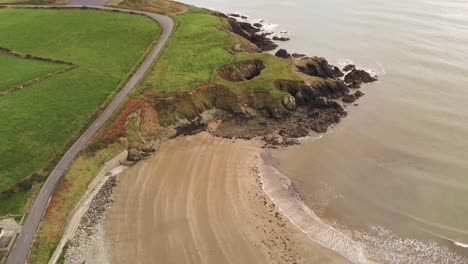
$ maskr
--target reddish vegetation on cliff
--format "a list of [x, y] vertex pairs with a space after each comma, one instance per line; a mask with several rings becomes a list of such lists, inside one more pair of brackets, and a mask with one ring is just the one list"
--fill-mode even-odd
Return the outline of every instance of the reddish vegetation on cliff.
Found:
[[104, 141], [105, 140], [115, 139], [124, 135], [126, 128], [125, 129], [125, 124], [127, 120], [127, 118], [131, 113], [133, 111], [143, 103], [143, 100], [140, 98], [132, 98], [125, 106], [123, 110], [119, 113], [115, 119], [111, 124], [109, 128], [103, 137]]

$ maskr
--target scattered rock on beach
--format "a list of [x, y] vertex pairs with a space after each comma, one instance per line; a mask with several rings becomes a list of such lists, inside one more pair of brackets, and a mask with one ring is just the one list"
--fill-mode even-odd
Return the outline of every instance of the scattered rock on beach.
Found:
[[258, 28], [262, 28], [264, 26], [260, 23], [254, 23], [253, 25]]

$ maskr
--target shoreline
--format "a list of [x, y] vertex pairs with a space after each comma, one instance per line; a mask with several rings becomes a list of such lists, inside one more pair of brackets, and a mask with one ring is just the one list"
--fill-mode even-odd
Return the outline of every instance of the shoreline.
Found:
[[[158, 152], [148, 160], [140, 162], [128, 170], [122, 175], [118, 184], [114, 202], [108, 215], [107, 228], [116, 263], [121, 263], [137, 257], [149, 263], [150, 256], [165, 259], [169, 264], [178, 258], [183, 264], [181, 252], [176, 255], [174, 251], [192, 252], [184, 257], [193, 259], [186, 262], [220, 263], [240, 263], [244, 260], [259, 263], [322, 263], [323, 259], [328, 259], [327, 263], [349, 263], [338, 254], [312, 241], [284, 217], [277, 207], [263, 191], [261, 177], [260, 145], [252, 141], [223, 139], [213, 137], [206, 132], [195, 136], [181, 137], [164, 142]], [[178, 156], [187, 161], [183, 165], [174, 162], [164, 163], [171, 159], [165, 155]], [[128, 227], [135, 225], [138, 230], [129, 231], [123, 229], [124, 225]], [[172, 243], [180, 244], [170, 238], [187, 241], [177, 247]], [[197, 197], [204, 202], [191, 201], [190, 197]], [[176, 225], [171, 224], [176, 218], [183, 222]], [[144, 213], [148, 208], [153, 208], [153, 214]], [[180, 233], [176, 230], [188, 228], [186, 232]], [[145, 206], [145, 201], [150, 202], [150, 207]], [[132, 190], [141, 190], [137, 195]], [[238, 168], [230, 170], [224, 166]], [[142, 224], [148, 228], [140, 230]], [[197, 178], [197, 182], [193, 182], [193, 177]], [[144, 236], [137, 234], [144, 231]], [[167, 228], [174, 229], [168, 233]], [[130, 180], [132, 176], [138, 178]], [[152, 250], [146, 251], [150, 246]]]

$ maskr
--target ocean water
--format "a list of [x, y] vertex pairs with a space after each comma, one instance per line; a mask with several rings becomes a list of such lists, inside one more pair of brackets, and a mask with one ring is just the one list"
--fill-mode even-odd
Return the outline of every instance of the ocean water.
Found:
[[360, 88], [367, 95], [358, 101], [359, 106], [348, 106], [349, 116], [326, 134], [304, 139], [301, 145], [269, 153], [267, 159], [272, 165], [267, 171], [272, 176], [264, 189], [282, 206], [286, 215], [308, 234], [310, 238], [358, 263], [468, 263], [468, 1], [464, 0], [330, 0], [326, 1], [304, 0], [288, 1], [272, 0], [238, 1], [216, 0], [185, 0], [184, 2], [221, 11], [246, 14], [252, 22], [264, 20], [269, 30], [290, 37], [291, 41], [279, 44], [289, 51], [323, 56], [336, 66], [352, 62], [359, 67], [374, 71], [379, 77], [379, 82]]

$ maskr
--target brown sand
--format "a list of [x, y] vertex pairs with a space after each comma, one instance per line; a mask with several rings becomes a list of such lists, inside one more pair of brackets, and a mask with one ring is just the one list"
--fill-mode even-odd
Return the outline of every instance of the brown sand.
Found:
[[237, 141], [215, 138], [205, 134], [195, 136], [178, 138], [164, 143], [158, 153], [149, 160], [140, 163], [126, 171], [122, 176], [115, 197], [115, 202], [109, 212], [107, 224], [107, 233], [112, 244], [113, 259], [115, 263], [300, 263], [348, 263], [345, 259], [335, 253], [311, 241], [285, 218], [281, 214], [263, 192], [258, 174], [258, 156], [261, 149], [252, 141]]

